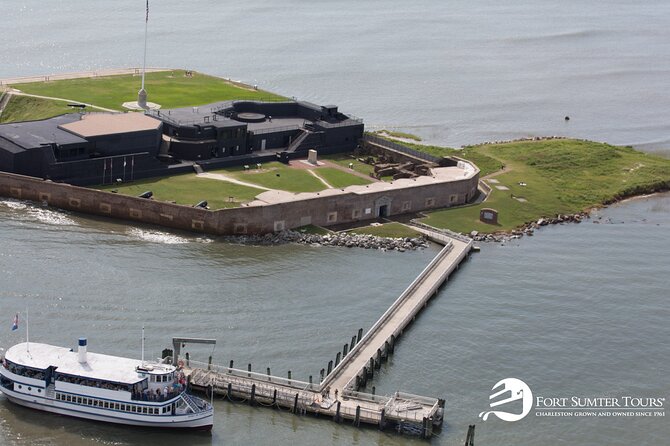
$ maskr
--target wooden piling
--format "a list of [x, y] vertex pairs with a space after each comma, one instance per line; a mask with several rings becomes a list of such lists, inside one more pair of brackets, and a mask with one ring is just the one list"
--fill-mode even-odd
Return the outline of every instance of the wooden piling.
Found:
[[267, 367], [267, 370], [268, 382], [271, 382], [271, 371], [270, 367]]
[[189, 352], [187, 352], [185, 353], [186, 361], [186, 366], [189, 367], [190, 367], [190, 357]]
[[359, 343], [361, 341], [363, 333], [363, 329], [361, 328], [359, 328], [357, 335], [357, 339], [356, 343]]
[[227, 396], [232, 402], [232, 383], [229, 382], [227, 388]]
[[208, 359], [208, 370], [211, 370], [212, 366], [212, 356], [210, 355]]
[[350, 351], [353, 350], [353, 349], [356, 344], [356, 336], [353, 336], [350, 343], [350, 347], [349, 349]]
[[342, 421], [341, 416], [341, 401], [337, 401], [336, 410], [336, 412], [334, 420], [336, 423], [340, 423]]
[[251, 377], [251, 366], [252, 366], [250, 362], [248, 365], [248, 377]]
[[272, 403], [273, 405], [277, 403], [277, 390], [275, 387], [273, 394], [273, 399]]
[[360, 405], [357, 405], [356, 410], [354, 425], [355, 427], [359, 427], [360, 425], [360, 415], [361, 409]]
[[338, 350], [336, 357], [335, 363], [335, 367], [337, 367], [340, 361], [340, 354], [341, 354]]
[[256, 385], [257, 384], [252, 384], [251, 390], [250, 401], [250, 405], [254, 406], [255, 404]]
[[378, 426], [380, 430], [383, 430], [385, 427], [385, 408], [382, 408], [381, 410], [379, 424]]
[[331, 361], [333, 360], [329, 361], [327, 371], [327, 375], [331, 375], [330, 374], [332, 371], [333, 365], [333, 361]]
[[293, 409], [292, 411], [294, 414], [297, 413], [297, 409], [299, 396], [299, 393], [296, 393], [295, 395]]
[[349, 348], [348, 344], [344, 344], [343, 347], [342, 358], [346, 357], [346, 356], [348, 352], [348, 346]]

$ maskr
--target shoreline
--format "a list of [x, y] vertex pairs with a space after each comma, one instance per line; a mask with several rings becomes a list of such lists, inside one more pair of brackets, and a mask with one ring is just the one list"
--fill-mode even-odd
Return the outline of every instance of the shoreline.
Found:
[[[590, 220], [592, 212], [601, 209], [607, 208], [612, 205], [622, 204], [626, 202], [655, 196], [670, 192], [670, 188], [637, 195], [628, 196], [601, 204], [592, 206], [580, 212], [569, 214], [556, 214], [552, 217], [542, 217], [537, 220], [525, 223], [518, 228], [508, 231], [502, 231], [483, 234], [473, 231], [469, 234], [464, 234], [476, 241], [503, 243], [510, 240], [519, 239], [524, 236], [533, 236], [535, 231], [543, 226], [547, 226], [568, 223], [574, 223], [579, 224], [586, 220]], [[594, 220], [593, 223], [601, 223]]]

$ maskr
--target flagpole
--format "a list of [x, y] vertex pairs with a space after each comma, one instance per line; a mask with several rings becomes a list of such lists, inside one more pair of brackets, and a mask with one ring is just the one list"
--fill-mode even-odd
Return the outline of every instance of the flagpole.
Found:
[[145, 28], [145, 32], [144, 53], [143, 64], [141, 89], [144, 90], [145, 86], [145, 73], [146, 67], [147, 47], [148, 25], [149, 1], [148, 3], [148, 0], [146, 2], [146, 9]]

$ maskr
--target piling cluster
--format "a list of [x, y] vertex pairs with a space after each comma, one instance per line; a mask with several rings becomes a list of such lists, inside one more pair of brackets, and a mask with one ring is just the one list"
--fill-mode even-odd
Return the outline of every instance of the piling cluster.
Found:
[[263, 235], [253, 235], [235, 236], [227, 237], [228, 240], [234, 243], [257, 245], [273, 245], [291, 243], [307, 244], [314, 246], [335, 246], [353, 248], [376, 249], [384, 251], [397, 251], [402, 252], [427, 247], [428, 243], [425, 238], [421, 237], [409, 238], [395, 238], [381, 237], [363, 234], [343, 233], [315, 234], [298, 232], [298, 231], [287, 230]]

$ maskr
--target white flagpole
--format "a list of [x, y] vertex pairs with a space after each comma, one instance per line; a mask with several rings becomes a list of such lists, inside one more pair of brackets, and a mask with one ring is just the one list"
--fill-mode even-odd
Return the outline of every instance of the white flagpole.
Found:
[[144, 54], [143, 64], [142, 77], [142, 82], [141, 89], [144, 90], [145, 84], [146, 57], [147, 55], [147, 46], [148, 24], [149, 4], [148, 0], [146, 2], [146, 10], [145, 27], [145, 31]]

